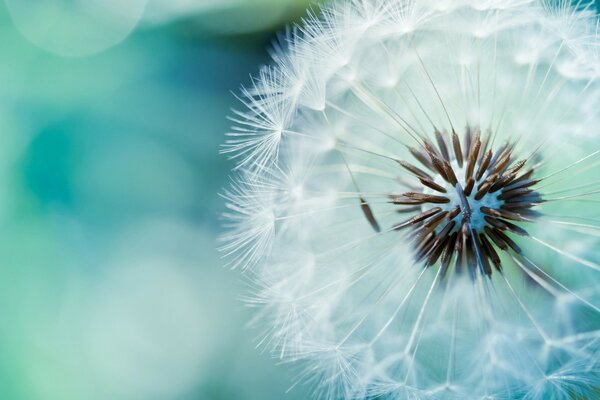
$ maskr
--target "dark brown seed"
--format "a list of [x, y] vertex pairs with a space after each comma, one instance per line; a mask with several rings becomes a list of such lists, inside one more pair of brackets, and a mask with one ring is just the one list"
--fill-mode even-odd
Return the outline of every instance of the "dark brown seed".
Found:
[[455, 131], [454, 133], [453, 131], [453, 136], [452, 136], [454, 152], [457, 162], [460, 168], [462, 168], [463, 164], [463, 158], [462, 151], [459, 138]]
[[533, 192], [532, 194], [524, 196], [520, 196], [512, 198], [505, 200], [504, 204], [499, 207], [502, 208], [510, 208], [507, 206], [513, 206], [521, 204], [533, 203], [538, 205], [544, 202], [541, 198], [537, 192]]
[[398, 205], [417, 205], [424, 204], [425, 202], [421, 200], [409, 199], [405, 197], [402, 195], [390, 195], [388, 196], [390, 199], [390, 203]]
[[440, 223], [444, 221], [448, 214], [448, 212], [447, 211], [436, 215], [426, 222], [423, 226], [424, 231], [427, 232], [434, 230]]
[[451, 260], [454, 253], [454, 249], [458, 235], [456, 232], [451, 235], [449, 240], [446, 242], [444, 251], [442, 256], [441, 265], [441, 269], [440, 273], [443, 278], [446, 273]]
[[426, 155], [426, 154], [416, 149], [411, 147], [412, 148], [409, 148], [410, 153], [424, 166], [430, 169], [431, 170], [433, 170], [433, 167], [430, 161]]
[[474, 187], [475, 181], [473, 178], [469, 178], [464, 189], [463, 188], [463, 192], [465, 196], [466, 197], [470, 196], [471, 193]]
[[516, 176], [516, 172], [515, 174], [505, 175], [501, 177], [494, 183], [490, 189], [490, 193], [493, 193], [501, 189], [514, 180]]
[[363, 212], [363, 213], [373, 229], [377, 232], [380, 232], [381, 230], [379, 225], [373, 214], [372, 210], [369, 205], [363, 197], [359, 197], [361, 204], [361, 208]]
[[409, 207], [401, 208], [397, 209], [396, 212], [401, 214], [413, 212], [417, 211], [421, 211], [422, 207], [420, 206], [411, 206], [413, 207]]
[[465, 145], [463, 150], [464, 152], [463, 154], [465, 158], [468, 158], [472, 140], [472, 130], [470, 126], [467, 126], [465, 136], [465, 142], [464, 140]]
[[495, 250], [492, 245], [487, 238], [485, 234], [480, 234], [480, 239], [487, 255], [494, 265], [496, 269], [500, 272], [502, 271], [502, 266], [500, 258]]
[[438, 243], [447, 238], [454, 227], [456, 223], [453, 219], [452, 221], [448, 222], [440, 232], [438, 235], [437, 239]]
[[441, 255], [445, 247], [446, 243], [446, 241], [450, 238], [446, 238], [443, 243], [435, 244], [433, 246], [430, 250], [428, 256], [427, 263], [426, 261], [426, 266], [431, 266], [435, 264]]
[[450, 235], [449, 235], [455, 224], [455, 221], [451, 221], [447, 223], [437, 236], [434, 241], [430, 250], [430, 256], [427, 263], [428, 265], [432, 265], [437, 261], [443, 250], [446, 245], [446, 241], [449, 240]]
[[513, 174], [517, 174], [522, 168], [525, 164], [526, 164], [527, 160], [520, 160], [512, 167], [507, 170], [506, 173], [506, 174], [510, 175]]
[[526, 230], [510, 222], [487, 216], [484, 216], [484, 220], [494, 227], [500, 230], [508, 230], [521, 236], [527, 236], [528, 234]]
[[484, 231], [500, 249], [506, 251], [508, 248], [507, 244], [497, 235], [498, 230], [486, 226], [485, 228], [484, 226]]
[[424, 171], [418, 168], [411, 164], [401, 160], [397, 160], [397, 161], [402, 167], [410, 172], [419, 178], [430, 179], [428, 180], [433, 180], [433, 178], [428, 174]]
[[514, 251], [518, 254], [521, 254], [522, 252], [521, 248], [511, 239], [505, 234], [501, 231], [496, 231], [496, 234]]
[[431, 233], [429, 233], [429, 234], [421, 236], [416, 236], [415, 239], [416, 242], [415, 251], [419, 251], [429, 242], [433, 241], [434, 237], [435, 239], [435, 234]]
[[517, 179], [515, 181], [511, 182], [511, 184], [506, 187], [505, 190], [508, 191], [516, 189], [525, 188], [533, 186], [540, 182], [538, 181], [540, 180], [529, 180], [525, 179], [521, 180]]
[[506, 155], [507, 153], [512, 151], [512, 147], [513, 146], [508, 143], [504, 143], [496, 152], [492, 159], [490, 163], [490, 167], [488, 168], [493, 168], [497, 161]]
[[428, 253], [433, 245], [435, 237], [435, 234], [431, 233], [427, 235], [419, 242], [419, 243], [415, 250], [416, 256], [416, 260], [419, 261]]
[[420, 181], [423, 185], [428, 187], [439, 192], [443, 193], [447, 193], [447, 191], [445, 188], [438, 184], [433, 181], [426, 179], [421, 178]]
[[413, 217], [403, 222], [398, 224], [393, 227], [394, 230], [398, 230], [410, 225], [413, 225], [417, 223], [427, 219], [438, 213], [442, 210], [440, 207], [436, 207], [431, 209]]
[[469, 272], [471, 278], [474, 280], [476, 276], [476, 269], [477, 263], [472, 241], [470, 235], [464, 245], [465, 249], [465, 253], [467, 264], [467, 268]]
[[480, 150], [477, 162], [478, 165], [481, 165], [483, 161], [484, 156], [486, 155], [488, 146], [490, 141], [491, 133], [488, 131], [481, 141], [481, 150]]
[[430, 153], [434, 155], [438, 158], [442, 158], [441, 154], [439, 153], [437, 149], [429, 140], [425, 139], [424, 138], [423, 145], [425, 149], [428, 154]]
[[446, 174], [446, 175], [449, 179], [449, 183], [453, 186], [455, 186], [458, 182], [457, 178], [449, 162], [444, 160], [443, 164], [444, 170]]
[[476, 258], [483, 272], [488, 276], [492, 275], [492, 270], [489, 263], [487, 253], [483, 245], [479, 239], [479, 235], [475, 236], [472, 235], [473, 245], [475, 253]]
[[442, 177], [445, 181], [450, 182], [450, 178], [447, 175], [442, 160], [433, 153], [428, 153], [428, 154], [435, 169]]
[[504, 221], [505, 224], [508, 230], [518, 235], [523, 236], [528, 236], [528, 232], [525, 229], [518, 226], [510, 222], [506, 221]]
[[450, 199], [444, 196], [433, 195], [416, 192], [406, 192], [401, 195], [412, 200], [417, 200], [428, 203], [444, 204], [450, 202]]
[[524, 196], [526, 195], [534, 192], [533, 190], [526, 188], [518, 188], [520, 189], [516, 189], [508, 191], [503, 191], [498, 197], [498, 199], [503, 200], [507, 200], [516, 197]]
[[438, 144], [439, 149], [441, 153], [441, 154], [445, 160], [450, 161], [450, 158], [447, 146], [443, 136], [441, 132], [437, 130], [435, 130], [434, 135], [435, 133], [436, 140]]
[[507, 227], [503, 221], [494, 217], [488, 216], [484, 216], [484, 220], [493, 227], [499, 229], [507, 229]]
[[469, 158], [473, 158], [473, 163], [474, 165], [477, 160], [478, 156], [481, 149], [481, 142], [479, 133], [476, 133], [474, 137], [471, 145], [469, 151]]
[[494, 174], [487, 175], [489, 176], [482, 182], [486, 183], [489, 183], [493, 185], [498, 179], [499, 178], [499, 174], [498, 173], [494, 173]]
[[455, 218], [456, 216], [460, 214], [461, 210], [460, 206], [457, 206], [448, 212], [447, 219], [449, 219], [450, 220]]
[[476, 175], [476, 179], [479, 180], [481, 179], [485, 171], [488, 167], [490, 162], [493, 155], [493, 153], [490, 149], [485, 155], [479, 167]]
[[480, 210], [485, 214], [490, 216], [499, 218], [503, 218], [516, 221], [526, 221], [528, 220], [520, 215], [520, 214], [506, 210], [500, 209], [491, 209], [487, 207], [481, 207]]
[[478, 190], [475, 197], [479, 201], [484, 195], [488, 193], [490, 189], [498, 177], [497, 173], [492, 175], [490, 175], [478, 186]]
[[467, 159], [467, 167], [465, 173], [465, 179], [468, 179], [473, 176], [473, 174], [478, 155], [480, 150], [481, 144], [480, 140], [479, 135], [476, 135], [473, 140], [469, 152]]
[[509, 164], [512, 153], [509, 151], [503, 156], [494, 164], [491, 165], [490, 175], [491, 174], [498, 174], [502, 173], [507, 165]]
[[529, 209], [539, 205], [541, 202], [536, 203], [528, 202], [521, 202], [517, 203], [505, 203], [501, 208], [506, 210], [510, 210], [517, 211], [523, 209]]
[[476, 193], [475, 198], [476, 200], [480, 200], [487, 194], [489, 190], [492, 185], [490, 182], [485, 181], [480, 185], [478, 190]]
[[[510, 185], [514, 185], [521, 182], [529, 179], [533, 173], [534, 171], [534, 169], [529, 169], [524, 173], [513, 181]], [[539, 184], [539, 180], [538, 180], [534, 182]]]

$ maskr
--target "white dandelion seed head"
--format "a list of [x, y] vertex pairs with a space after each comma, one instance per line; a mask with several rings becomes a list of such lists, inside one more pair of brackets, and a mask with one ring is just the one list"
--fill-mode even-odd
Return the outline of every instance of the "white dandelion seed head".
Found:
[[571, 6], [570, 1], [514, 0], [353, 0], [335, 2], [279, 37], [272, 52], [273, 65], [264, 67], [240, 96], [243, 108], [231, 116], [234, 125], [222, 150], [236, 161], [236, 172], [226, 193], [228, 230], [221, 246], [233, 266], [243, 268], [251, 289], [247, 301], [258, 308], [253, 321], [260, 331], [258, 341], [282, 360], [300, 362], [306, 367], [299, 378], [314, 384], [320, 399], [548, 399], [593, 398], [600, 385], [600, 180], [597, 173], [600, 163], [600, 46], [598, 22], [588, 3]]

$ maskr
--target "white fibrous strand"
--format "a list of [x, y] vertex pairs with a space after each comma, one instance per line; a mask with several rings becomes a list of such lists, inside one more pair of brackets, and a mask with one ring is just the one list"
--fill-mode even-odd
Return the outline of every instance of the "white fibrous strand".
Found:
[[252, 321], [259, 331], [258, 345], [272, 350], [276, 358], [301, 366], [297, 381], [313, 386], [316, 399], [592, 399], [600, 393], [600, 27], [591, 2], [521, 0], [351, 0], [334, 2], [278, 37], [272, 51], [273, 65], [264, 67], [239, 96], [242, 106], [230, 117], [234, 124], [222, 150], [236, 162], [230, 187], [223, 195], [228, 207], [221, 249], [232, 267], [242, 269], [249, 283], [248, 303], [257, 309]]

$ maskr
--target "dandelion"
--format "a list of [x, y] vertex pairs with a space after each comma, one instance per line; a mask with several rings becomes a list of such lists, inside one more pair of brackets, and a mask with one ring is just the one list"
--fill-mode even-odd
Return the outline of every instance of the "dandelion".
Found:
[[230, 210], [226, 217], [232, 227], [224, 236], [223, 248], [236, 267], [242, 267], [252, 283], [249, 302], [258, 308], [255, 321], [261, 328], [260, 343], [271, 348], [278, 358], [304, 366], [298, 380], [314, 383], [318, 399], [554, 399], [596, 398], [600, 389], [600, 132], [599, 38], [598, 21], [589, 4], [538, 0], [354, 0], [333, 3], [280, 38], [273, 52], [274, 66], [265, 67], [241, 97], [246, 110], [236, 112], [234, 133], [224, 149], [238, 162], [232, 188], [225, 195]]

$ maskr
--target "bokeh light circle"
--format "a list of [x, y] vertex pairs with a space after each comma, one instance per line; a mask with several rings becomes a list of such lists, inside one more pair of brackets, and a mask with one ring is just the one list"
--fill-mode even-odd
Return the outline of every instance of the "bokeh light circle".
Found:
[[82, 57], [103, 51], [119, 43], [127, 37], [136, 26], [143, 15], [147, 0], [5, 0], [14, 24], [23, 36], [32, 43], [45, 50], [64, 57]]

